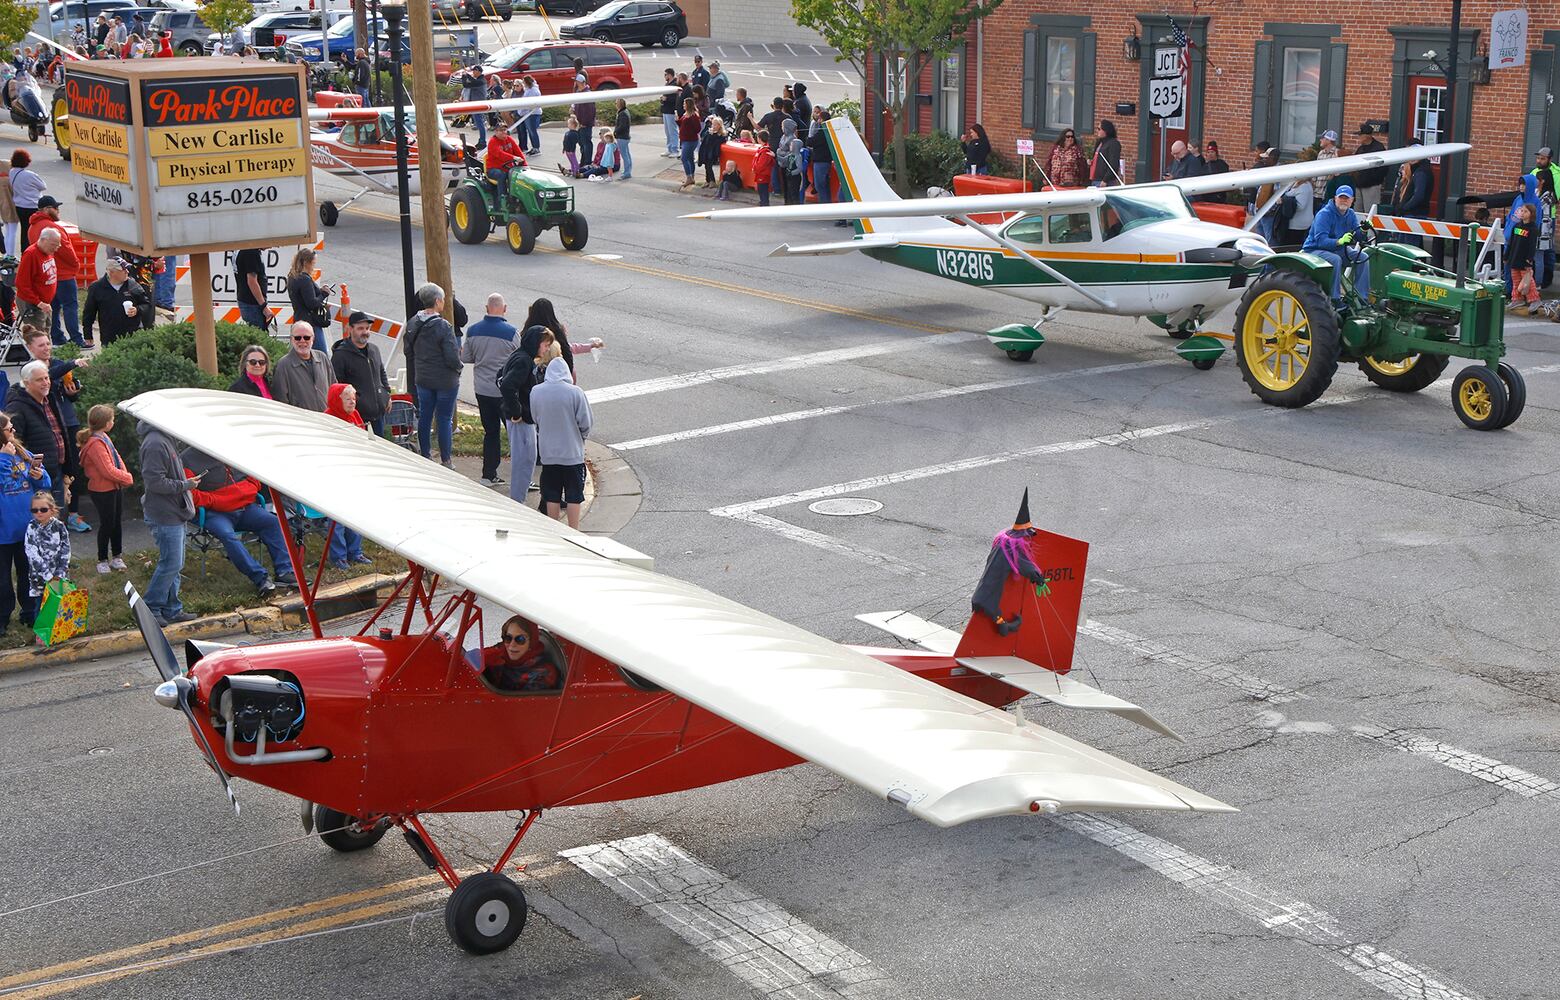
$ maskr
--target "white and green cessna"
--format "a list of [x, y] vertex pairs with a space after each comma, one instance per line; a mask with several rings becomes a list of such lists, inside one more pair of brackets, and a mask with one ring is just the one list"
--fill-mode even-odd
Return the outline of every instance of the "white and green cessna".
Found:
[[[1275, 196], [1248, 223], [1248, 227], [1275, 204], [1289, 182], [1464, 152], [1467, 144], [1422, 146], [1169, 181], [1112, 187], [901, 200], [884, 180], [850, 120], [836, 117], [826, 124], [843, 188], [853, 205], [822, 204], [709, 211], [684, 217], [714, 221], [793, 221], [851, 219], [857, 234], [849, 240], [776, 248], [770, 256], [843, 254], [857, 250], [884, 262], [1016, 296], [1044, 307], [1035, 324], [1011, 324], [986, 333], [990, 342], [1016, 360], [1028, 360], [1045, 339], [1036, 328], [1065, 309], [1149, 319], [1179, 337], [1194, 334], [1203, 320], [1240, 297], [1248, 276], [1272, 250], [1257, 233], [1198, 219], [1187, 197], [1274, 184]], [[1194, 337], [1181, 346], [1184, 356], [1210, 364], [1222, 351], [1222, 343], [1207, 337]]]

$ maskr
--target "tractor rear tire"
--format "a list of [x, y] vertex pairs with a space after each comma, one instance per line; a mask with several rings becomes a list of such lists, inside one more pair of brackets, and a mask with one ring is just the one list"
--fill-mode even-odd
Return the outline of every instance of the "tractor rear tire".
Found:
[[1525, 380], [1518, 369], [1506, 362], [1500, 362], [1497, 366], [1497, 373], [1505, 384], [1508, 397], [1507, 411], [1500, 426], [1508, 427], [1518, 419], [1525, 407], [1526, 397]]
[[1463, 369], [1456, 377], [1452, 389], [1453, 409], [1465, 425], [1476, 430], [1494, 430], [1505, 426], [1509, 404], [1506, 383], [1496, 372], [1483, 365], [1474, 365]]
[[486, 201], [473, 186], [463, 185], [451, 196], [449, 211], [451, 229], [458, 241], [468, 245], [480, 244], [486, 240], [491, 228]]
[[571, 212], [559, 225], [559, 235], [564, 248], [571, 251], [582, 251], [587, 244], [589, 235], [589, 227], [585, 216], [578, 212]]
[[521, 215], [512, 217], [506, 227], [506, 238], [511, 251], [517, 255], [529, 255], [534, 249], [538, 230], [535, 222], [528, 216]]
[[1449, 363], [1449, 356], [1417, 353], [1399, 362], [1386, 362], [1367, 357], [1358, 362], [1360, 369], [1370, 382], [1388, 391], [1408, 393], [1420, 391], [1438, 380]]
[[1237, 312], [1235, 328], [1236, 359], [1243, 378], [1253, 394], [1269, 405], [1291, 408], [1306, 406], [1325, 392], [1337, 370], [1341, 348], [1338, 317], [1324, 288], [1303, 274], [1281, 270], [1269, 273], [1252, 284], [1243, 296]]
[[321, 805], [314, 805], [314, 827], [323, 842], [335, 851], [347, 853], [368, 849], [378, 843], [389, 829], [389, 822], [383, 820], [371, 826], [362, 826], [356, 817]]
[[447, 933], [459, 947], [473, 955], [493, 954], [511, 946], [523, 930], [528, 910], [524, 894], [520, 887], [504, 875], [490, 871], [480, 872], [462, 879], [447, 901], [445, 917]]

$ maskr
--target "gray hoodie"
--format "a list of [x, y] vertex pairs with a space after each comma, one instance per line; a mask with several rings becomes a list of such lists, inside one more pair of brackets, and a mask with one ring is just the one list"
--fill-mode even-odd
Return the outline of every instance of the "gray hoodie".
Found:
[[184, 474], [184, 466], [171, 439], [162, 432], [143, 420], [136, 425], [141, 441], [139, 456], [144, 487], [143, 508], [145, 518], [154, 525], [163, 526], [179, 525], [194, 520], [195, 508]]
[[530, 408], [537, 430], [539, 461], [544, 465], [579, 465], [584, 463], [584, 442], [592, 428], [592, 416], [585, 392], [573, 383], [566, 363], [560, 358], [554, 358], [547, 367], [544, 382], [531, 390]]

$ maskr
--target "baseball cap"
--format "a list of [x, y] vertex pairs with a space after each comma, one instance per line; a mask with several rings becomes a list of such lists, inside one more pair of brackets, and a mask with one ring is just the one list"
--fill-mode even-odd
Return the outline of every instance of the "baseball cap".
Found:
[[43, 195], [38, 199], [37, 208], [41, 209], [55, 207], [60, 207], [60, 203], [57, 199], [50, 195]]
[[1345, 196], [1351, 198], [1355, 197], [1354, 189], [1349, 185], [1345, 184], [1338, 187], [1335, 192], [1335, 196]]
[[1220, 148], [1216, 140], [1210, 140], [1205, 144], [1205, 148], [1216, 151]]
[[108, 259], [107, 264], [109, 268], [128, 271], [130, 268], [128, 262], [121, 256], [115, 256]]
[[1272, 144], [1266, 141], [1261, 141], [1256, 144], [1255, 149], [1261, 153], [1265, 153], [1274, 148]]
[[348, 318], [348, 326], [356, 325], [361, 322], [370, 322], [369, 315], [361, 311], [353, 311]]
[[1369, 122], [1364, 122], [1359, 128], [1358, 135], [1373, 135], [1375, 132], [1374, 126]]
[[[1536, 155], [1548, 157], [1552, 157], [1552, 149], [1548, 145], [1539, 149]], [[40, 206], [42, 205], [42, 201], [40, 198]]]
[[1336, 143], [1339, 139], [1338, 133], [1335, 131], [1330, 129], [1323, 132], [1320, 139], [1325, 139]]

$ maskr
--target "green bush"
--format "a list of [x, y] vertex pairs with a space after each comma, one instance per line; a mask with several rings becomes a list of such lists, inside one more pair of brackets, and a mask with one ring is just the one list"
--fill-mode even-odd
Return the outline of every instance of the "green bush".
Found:
[[[213, 377], [200, 370], [195, 361], [194, 324], [186, 322], [163, 325], [122, 337], [103, 347], [80, 377], [81, 393], [76, 402], [84, 427], [89, 407], [101, 403], [115, 405], [140, 393], [163, 388], [188, 387], [224, 389], [237, 377], [240, 367], [240, 352], [249, 344], [265, 345], [275, 360], [287, 351], [288, 345], [243, 324], [218, 323], [216, 327], [219, 374]], [[132, 471], [138, 471], [139, 438], [134, 429], [134, 420], [118, 421], [111, 436]]]
[[[627, 104], [632, 123], [637, 125], [652, 122], [659, 124], [661, 120], [660, 104], [658, 100]], [[597, 128], [609, 126], [616, 121], [616, 107], [614, 101], [597, 102]], [[571, 105], [547, 107], [543, 109], [543, 122], [565, 122], [572, 109]]]
[[828, 112], [831, 117], [847, 117], [859, 131], [862, 127], [862, 109], [860, 100], [848, 98], [834, 102], [828, 106]]
[[[964, 171], [965, 160], [962, 146], [956, 138], [940, 131], [929, 134], [913, 134], [906, 137], [906, 155], [910, 186], [917, 191], [932, 186], [951, 188], [952, 178]], [[886, 149], [886, 162], [895, 175], [892, 143]]]

